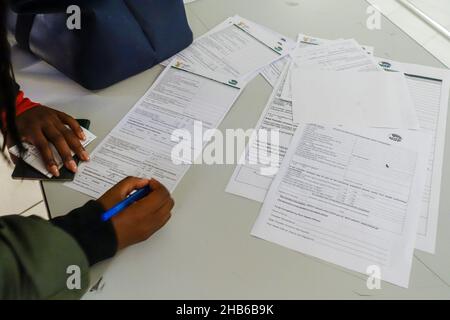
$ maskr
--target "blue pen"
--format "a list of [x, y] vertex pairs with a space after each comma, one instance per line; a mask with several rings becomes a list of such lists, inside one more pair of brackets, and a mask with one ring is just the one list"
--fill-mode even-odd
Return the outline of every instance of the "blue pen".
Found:
[[103, 222], [108, 220], [135, 202], [147, 196], [151, 191], [150, 185], [140, 189], [136, 191], [110, 209], [103, 213], [102, 218]]

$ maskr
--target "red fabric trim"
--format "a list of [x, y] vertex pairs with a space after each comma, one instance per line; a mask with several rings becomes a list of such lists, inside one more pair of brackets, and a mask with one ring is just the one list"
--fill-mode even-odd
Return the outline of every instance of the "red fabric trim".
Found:
[[[24, 97], [24, 95], [23, 91], [19, 91], [19, 92], [16, 99], [16, 116], [18, 116], [26, 111], [31, 109], [40, 105], [40, 104], [33, 102], [29, 99]], [[5, 112], [1, 112], [0, 117], [0, 128], [3, 132], [4, 131], [6, 130], [5, 126], [6, 120], [6, 114]]]
[[23, 91], [19, 91], [19, 92], [16, 99], [16, 116], [18, 116], [26, 111], [31, 109], [35, 107], [40, 105], [40, 104], [33, 102], [29, 99], [24, 97], [24, 95]]

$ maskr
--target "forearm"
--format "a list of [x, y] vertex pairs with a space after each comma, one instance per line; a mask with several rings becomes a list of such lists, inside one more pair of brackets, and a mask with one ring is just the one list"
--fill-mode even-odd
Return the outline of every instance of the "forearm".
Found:
[[76, 209], [66, 215], [51, 220], [52, 223], [65, 231], [73, 237], [78, 243], [85, 253], [88, 259], [90, 265], [112, 257], [117, 252], [117, 240], [115, 231], [111, 221], [102, 221], [101, 216], [104, 211], [98, 202], [94, 201], [89, 201], [82, 207]]

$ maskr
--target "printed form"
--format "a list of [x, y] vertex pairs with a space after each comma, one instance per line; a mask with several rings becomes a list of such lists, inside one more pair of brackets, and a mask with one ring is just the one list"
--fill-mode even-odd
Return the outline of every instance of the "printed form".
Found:
[[[249, 74], [256, 74], [261, 68], [279, 58], [280, 53], [263, 43], [276, 42], [273, 33], [266, 34], [252, 23], [239, 17], [230, 25], [223, 24], [224, 29], [204, 38], [210, 40], [201, 42], [201, 53], [194, 58], [185, 52], [182, 64], [177, 56], [147, 92], [92, 153], [90, 162], [81, 164], [73, 182], [64, 185], [93, 197], [97, 198], [126, 176], [155, 177], [172, 192], [189, 167], [189, 163], [175, 164], [172, 158], [172, 149], [180, 142], [171, 140], [172, 133], [177, 129], [184, 129], [193, 136], [196, 121], [201, 121], [205, 130], [214, 128], [218, 126], [238, 97], [242, 89], [241, 86]], [[244, 56], [259, 56], [265, 59], [251, 62], [252, 69], [242, 64], [239, 52]], [[198, 153], [199, 147], [192, 143], [192, 150]], [[229, 82], [230, 76], [236, 76], [236, 82]], [[215, 67], [207, 72], [205, 66]], [[205, 61], [198, 61], [203, 57]]]
[[179, 143], [171, 140], [172, 132], [177, 129], [185, 129], [193, 134], [194, 121], [202, 121], [205, 129], [214, 128], [218, 126], [240, 93], [240, 89], [194, 74], [169, 66], [162, 73], [151, 88], [92, 153], [90, 162], [81, 164], [73, 182], [66, 183], [67, 186], [95, 198], [99, 197], [106, 191], [118, 182], [127, 176], [152, 177], [158, 180], [172, 192], [189, 167], [189, 164], [174, 165], [170, 154], [174, 146]]
[[[293, 135], [297, 126], [293, 123], [292, 112], [292, 102], [281, 99], [281, 92], [289, 70], [291, 62], [289, 61], [285, 66], [281, 76], [279, 77], [271, 96], [256, 126], [255, 130], [279, 130], [280, 135], [279, 148], [279, 153], [280, 163], [288, 149]], [[250, 151], [258, 151], [258, 141], [251, 139], [241, 157], [241, 159], [234, 172], [226, 188], [226, 192], [242, 196], [256, 201], [263, 202], [267, 192], [273, 179], [273, 176], [261, 174], [262, 165], [251, 165], [249, 160], [251, 156]], [[259, 145], [259, 147], [265, 149], [268, 145]]]
[[[289, 56], [286, 56], [265, 67], [261, 72], [261, 74], [268, 83], [274, 88], [285, 66], [290, 60]], [[295, 49], [295, 47], [307, 47], [313, 45], [319, 45], [325, 43], [330, 42], [330, 40], [323, 39], [309, 36], [303, 34], [299, 34], [297, 38], [297, 43], [294, 45], [292, 45], [292, 49]]]
[[277, 33], [243, 18], [236, 16], [227, 20], [215, 29], [215, 32], [209, 33], [199, 38], [190, 46], [176, 55], [174, 65], [178, 68], [232, 85], [242, 88], [251, 79], [263, 68], [272, 63], [278, 60], [289, 53], [293, 46], [293, 42], [287, 38]]
[[[264, 26], [255, 24], [238, 16], [230, 17], [195, 40], [193, 44], [194, 48], [192, 49], [188, 47], [189, 51], [182, 51], [180, 58], [180, 65], [184, 59], [193, 61], [197, 58], [195, 57], [188, 58], [193, 55], [193, 51], [197, 50], [201, 46], [200, 42], [207, 42], [204, 38], [209, 37], [216, 32], [221, 31], [233, 24], [238, 23], [239, 20], [247, 21], [247, 25], [251, 23], [254, 29], [261, 29], [260, 33], [266, 33], [271, 35], [269, 36], [265, 36], [266, 39], [271, 37], [271, 40], [266, 40], [267, 43], [280, 42], [283, 46], [283, 51], [274, 62], [262, 68], [260, 72], [263, 77], [273, 86], [276, 82], [287, 60], [288, 55], [287, 53], [297, 45], [295, 41]], [[247, 76], [244, 80], [244, 82], [248, 82], [259, 72], [255, 72]], [[179, 54], [161, 63], [164, 66], [169, 65], [172, 60], [179, 55]], [[309, 41], [313, 44], [316, 39], [305, 36], [305, 42]]]
[[403, 287], [408, 287], [421, 201], [418, 195], [422, 194], [426, 177], [426, 163], [431, 140], [429, 136], [418, 131], [385, 129], [365, 129], [351, 130], [310, 124], [301, 126], [297, 130], [279, 172], [272, 184], [258, 218], [252, 230], [252, 235], [364, 274], [370, 268], [379, 268], [381, 279]]
[[[377, 67], [377, 62], [364, 51], [361, 48], [354, 40], [339, 40], [332, 42], [323, 39], [313, 38], [303, 35], [299, 35], [299, 40], [298, 51], [306, 51], [304, 55], [308, 57], [302, 60], [302, 64], [306, 64], [312, 66], [319, 66], [323, 65], [338, 70], [382, 70]], [[284, 157], [296, 128], [296, 124], [293, 120], [292, 95], [290, 93], [288, 98], [284, 97], [282, 92], [286, 90], [286, 84], [289, 80], [290, 72], [293, 62], [288, 62], [284, 67], [283, 72], [279, 79], [255, 129], [271, 129], [280, 130], [280, 161]], [[245, 161], [241, 160], [236, 168], [226, 188], [227, 192], [242, 196], [259, 202], [263, 202], [274, 176], [261, 175], [261, 166], [253, 165], [248, 165], [249, 161]], [[250, 158], [252, 150], [259, 150], [253, 145], [258, 141], [252, 141], [241, 156], [248, 160]], [[333, 52], [333, 55], [329, 55], [328, 52]]]
[[442, 172], [444, 157], [445, 138], [450, 86], [450, 71], [445, 69], [441, 69], [424, 66], [409, 64], [383, 59], [379, 59], [380, 65], [384, 66], [388, 71], [398, 71], [404, 73], [410, 90], [421, 130], [432, 135], [432, 146], [428, 158], [428, 163], [426, 185], [422, 198], [421, 211], [417, 236], [416, 248], [431, 253], [435, 253], [435, 248], [438, 225], [440, 193]]
[[[446, 124], [450, 86], [450, 74], [448, 70], [408, 64], [382, 59], [380, 65], [389, 63], [389, 71], [399, 71], [404, 72], [413, 101], [421, 130], [432, 135], [432, 146], [428, 158], [428, 164], [426, 184], [422, 198], [421, 211], [417, 235], [416, 248], [434, 254], [438, 223], [441, 179], [444, 155]], [[225, 191], [257, 201], [263, 202], [272, 181], [273, 177], [261, 175], [258, 167], [246, 165], [237, 165]], [[292, 120], [292, 102], [280, 99], [280, 90], [278, 86], [282, 86], [286, 78], [286, 70], [290, 68], [286, 65], [283, 78], [277, 86], [258, 123], [257, 128], [261, 127], [263, 123], [272, 123], [272, 128], [281, 127], [290, 129], [281, 130], [281, 150], [285, 152], [289, 146], [289, 131], [292, 138], [295, 126]]]
[[[325, 43], [318, 46], [300, 46], [296, 48], [292, 54], [293, 60], [292, 68], [303, 68], [312, 67], [327, 70], [340, 71], [344, 70], [367, 71], [378, 71], [383, 70], [378, 65], [374, 57], [369, 54], [353, 39], [347, 40], [338, 40]], [[292, 92], [291, 77], [289, 73], [287, 80], [284, 85], [281, 97], [285, 100], [292, 100]]]

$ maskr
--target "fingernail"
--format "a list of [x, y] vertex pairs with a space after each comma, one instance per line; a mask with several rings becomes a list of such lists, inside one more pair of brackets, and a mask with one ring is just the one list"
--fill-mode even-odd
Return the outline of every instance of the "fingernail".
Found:
[[61, 176], [60, 175], [58, 168], [56, 165], [52, 165], [50, 168], [50, 172], [53, 173], [51, 174], [57, 177]]
[[87, 161], [91, 160], [90, 159], [89, 155], [86, 151], [82, 151], [81, 154], [82, 160]]
[[74, 160], [70, 160], [67, 164], [68, 169], [75, 173], [77, 170], [77, 166]]
[[81, 138], [82, 140], [86, 140], [86, 136], [84, 132], [82, 132], [84, 131], [80, 132]]

